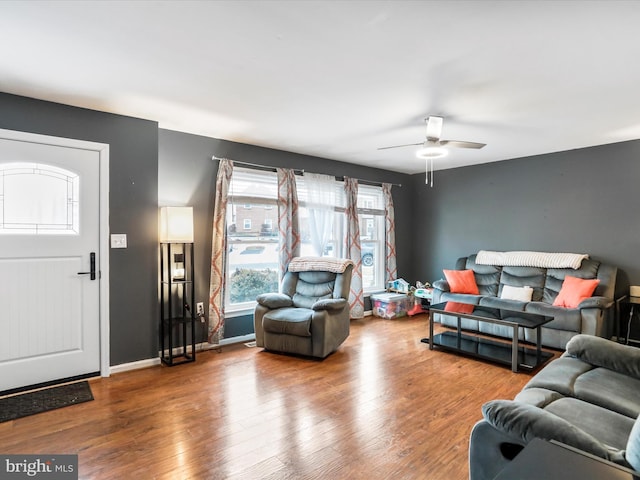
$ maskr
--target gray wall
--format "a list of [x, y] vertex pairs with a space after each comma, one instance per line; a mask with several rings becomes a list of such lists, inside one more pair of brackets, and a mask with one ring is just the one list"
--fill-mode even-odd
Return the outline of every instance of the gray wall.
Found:
[[158, 131], [156, 122], [115, 115], [0, 93], [0, 128], [110, 144], [110, 232], [128, 234], [128, 249], [110, 250], [110, 359], [112, 365], [156, 357], [158, 352], [158, 268], [157, 264], [158, 236], [157, 181]]
[[[630, 284], [640, 284], [640, 225], [638, 219], [640, 208], [640, 140], [437, 172], [433, 189], [424, 185], [424, 174], [408, 175], [264, 148], [159, 129], [156, 122], [109, 114], [0, 93], [0, 128], [107, 143], [110, 147], [110, 231], [128, 234], [129, 249], [111, 250], [110, 321], [111, 361], [113, 365], [158, 356], [158, 255], [157, 232], [158, 204], [193, 204], [195, 212], [197, 298], [208, 298], [209, 265], [214, 186], [218, 163], [211, 161], [211, 155], [272, 166], [306, 169], [315, 172], [404, 185], [393, 189], [396, 216], [399, 275], [413, 283], [417, 280], [432, 281], [442, 277], [442, 269], [453, 267], [456, 258], [484, 249], [586, 252], [594, 258], [619, 266], [618, 289], [625, 292]], [[227, 326], [227, 336], [244, 334], [242, 321]]]
[[411, 275], [432, 280], [442, 278], [442, 268], [452, 268], [457, 258], [481, 250], [527, 250], [588, 253], [592, 258], [617, 266], [619, 270], [617, 291], [627, 292], [629, 283], [640, 285], [640, 140], [588, 148], [436, 172], [433, 189], [424, 185], [424, 175], [413, 175], [412, 181], [416, 204], [420, 204], [424, 214], [414, 233], [416, 266]]
[[[161, 129], [159, 133], [159, 205], [190, 205], [194, 206], [196, 273], [196, 301], [208, 302], [213, 212], [213, 201], [218, 162], [212, 161], [211, 156], [269, 166], [302, 169], [312, 172], [341, 176], [348, 176], [370, 181], [397, 183], [404, 186], [392, 188], [396, 218], [398, 271], [400, 276], [409, 275], [412, 261], [412, 244], [411, 227], [414, 217], [411, 212], [412, 189], [409, 175], [354, 165], [336, 161], [265, 148]], [[227, 319], [225, 327], [225, 338], [253, 333], [252, 316]]]

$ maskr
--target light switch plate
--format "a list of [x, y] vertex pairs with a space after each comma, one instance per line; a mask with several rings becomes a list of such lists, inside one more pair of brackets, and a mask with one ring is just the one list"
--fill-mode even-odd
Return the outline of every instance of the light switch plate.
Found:
[[110, 235], [111, 247], [112, 249], [119, 248], [127, 248], [127, 235], [125, 234], [112, 234]]

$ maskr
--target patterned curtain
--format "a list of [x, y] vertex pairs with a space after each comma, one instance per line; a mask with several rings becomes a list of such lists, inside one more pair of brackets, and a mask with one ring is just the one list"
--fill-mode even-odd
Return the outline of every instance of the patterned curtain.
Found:
[[214, 212], [212, 242], [211, 271], [209, 306], [209, 327], [208, 342], [212, 344], [218, 344], [223, 337], [224, 329], [224, 308], [225, 274], [227, 258], [226, 213], [230, 181], [232, 176], [233, 162], [222, 158], [219, 162], [214, 203]]
[[384, 183], [382, 186], [382, 190], [384, 199], [385, 215], [385, 251], [386, 255], [385, 270], [385, 283], [397, 279], [396, 249], [395, 240], [395, 218], [393, 202], [391, 191], [392, 184]]
[[346, 215], [346, 256], [354, 262], [354, 270], [353, 270], [349, 300], [351, 312], [350, 313], [351, 318], [363, 318], [364, 314], [364, 294], [362, 284], [362, 272], [361, 251], [359, 223], [357, 207], [358, 193], [358, 183], [356, 179], [345, 177], [344, 183], [346, 202], [345, 217]]
[[279, 240], [280, 244], [279, 255], [280, 279], [282, 279], [287, 270], [288, 265], [291, 259], [300, 255], [300, 237], [298, 215], [298, 201], [295, 176], [293, 169], [287, 169], [277, 168], [278, 194], [277, 204], [278, 206], [278, 220]]

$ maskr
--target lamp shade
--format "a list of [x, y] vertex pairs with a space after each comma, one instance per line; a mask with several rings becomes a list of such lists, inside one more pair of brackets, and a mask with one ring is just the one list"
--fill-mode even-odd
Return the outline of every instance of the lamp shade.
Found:
[[193, 207], [161, 207], [160, 212], [160, 243], [194, 243], [193, 211]]

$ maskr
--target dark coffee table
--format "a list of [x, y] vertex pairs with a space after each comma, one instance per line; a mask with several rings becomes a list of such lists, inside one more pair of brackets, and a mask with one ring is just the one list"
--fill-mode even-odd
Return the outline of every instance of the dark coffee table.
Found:
[[[429, 306], [429, 338], [421, 340], [429, 344], [430, 351], [436, 346], [442, 349], [512, 366], [512, 371], [517, 372], [519, 368], [533, 370], [553, 357], [552, 353], [541, 351], [541, 326], [553, 320], [554, 317], [535, 314], [503, 308], [495, 308], [456, 302], [445, 302]], [[513, 334], [511, 343], [502, 342], [467, 333], [463, 334], [461, 327], [461, 318], [465, 318], [485, 322], [508, 326], [512, 328]], [[457, 332], [444, 332], [433, 336], [433, 315], [437, 313], [457, 317]], [[519, 327], [536, 329], [536, 349], [518, 345], [518, 333]]]

